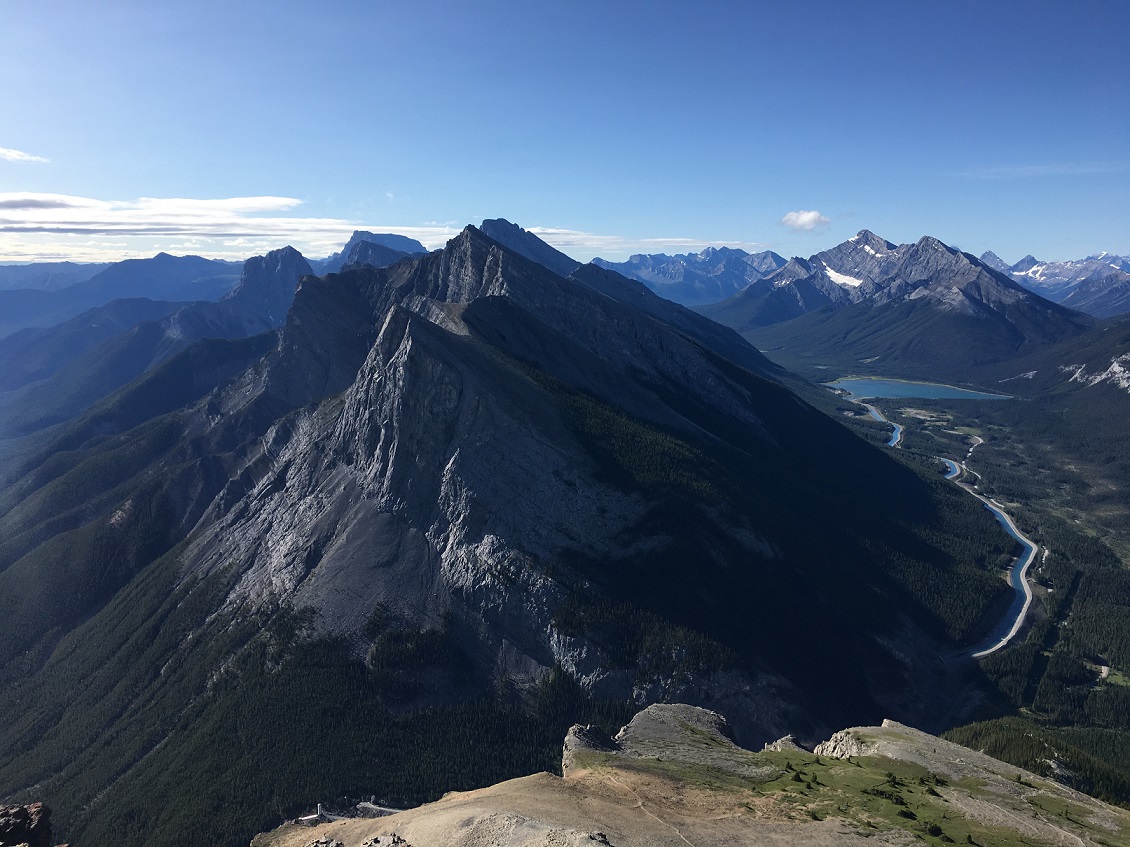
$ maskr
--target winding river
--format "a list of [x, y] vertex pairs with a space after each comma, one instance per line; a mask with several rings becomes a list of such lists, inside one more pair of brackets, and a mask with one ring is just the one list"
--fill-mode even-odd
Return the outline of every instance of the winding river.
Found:
[[[958, 654], [977, 659], [993, 654], [1008, 645], [1020, 630], [1030, 609], [1033, 595], [1027, 580], [1028, 571], [1037, 556], [1038, 547], [1033, 541], [1021, 533], [1014, 521], [999, 504], [976, 491], [972, 485], [960, 481], [960, 476], [967, 470], [963, 464], [949, 459], [941, 458], [947, 468], [946, 479], [951, 480], [982, 502], [1009, 534], [1022, 546], [1023, 550], [1010, 568], [1008, 574], [1009, 582], [1014, 592], [1013, 600], [1006, 614], [992, 631], [978, 644]], [[887, 419], [872, 404], [854, 400], [868, 410], [873, 419], [890, 424], [895, 429], [886, 446], [893, 447], [900, 446], [904, 427]]]

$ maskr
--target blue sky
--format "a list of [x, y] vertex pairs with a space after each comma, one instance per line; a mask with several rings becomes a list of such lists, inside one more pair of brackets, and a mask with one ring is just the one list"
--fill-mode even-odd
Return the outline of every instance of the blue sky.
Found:
[[867, 228], [900, 243], [928, 234], [975, 253], [991, 248], [1011, 262], [1030, 252], [1043, 259], [1076, 258], [1102, 250], [1130, 254], [1130, 4], [1125, 0], [992, 2], [699, 2], [412, 2], [179, 2], [0, 0], [0, 260], [121, 258], [167, 251], [239, 258], [290, 242], [312, 258], [335, 250], [354, 228], [404, 232], [435, 248], [465, 224], [500, 215], [534, 230], [578, 258], [693, 249], [719, 243], [807, 256]]

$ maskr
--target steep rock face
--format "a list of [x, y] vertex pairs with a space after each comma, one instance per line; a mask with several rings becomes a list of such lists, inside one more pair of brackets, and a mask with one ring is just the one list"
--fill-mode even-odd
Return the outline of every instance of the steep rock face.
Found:
[[[244, 263], [240, 281], [222, 301], [230, 307], [238, 307], [258, 317], [264, 324], [263, 329], [270, 329], [282, 326], [293, 299], [297, 281], [303, 276], [313, 273], [311, 266], [297, 250], [288, 246], [248, 260]], [[247, 331], [248, 336], [256, 331]]]
[[857, 235], [835, 247], [811, 257], [809, 263], [821, 278], [825, 278], [838, 286], [849, 302], [857, 302], [867, 296], [867, 290], [860, 290], [865, 283], [875, 284], [892, 275], [905, 252], [905, 246], [900, 248], [867, 230], [862, 230]]
[[[419, 628], [435, 627], [450, 608], [475, 636], [465, 644], [481, 666], [496, 665], [526, 686], [553, 664], [564, 667], [590, 691], [647, 701], [675, 695], [741, 703], [746, 730], [779, 735], [778, 703], [800, 696], [774, 674], [743, 675], [718, 668], [702, 676], [637, 678], [609, 661], [606, 648], [560, 626], [556, 616], [576, 588], [610, 578], [588, 564], [551, 576], [565, 562], [643, 562], [666, 547], [664, 536], [640, 532], [653, 519], [655, 500], [636, 484], [616, 483], [570, 417], [571, 404], [603, 403], [663, 432], [726, 449], [783, 457], [787, 440], [824, 421], [771, 380], [777, 369], [732, 334], [605, 271], [588, 267], [563, 280], [469, 228], [443, 251], [383, 270], [359, 268], [320, 279], [304, 278], [275, 354], [215, 403], [227, 416], [269, 398], [292, 413], [272, 424], [210, 507], [183, 559], [185, 575], [207, 575], [234, 564], [240, 576], [223, 607], [242, 616], [284, 601], [313, 611], [316, 632], [354, 639], [378, 606]], [[707, 507], [701, 529], [734, 558], [770, 563], [784, 556], [767, 517], [724, 520]], [[747, 370], [747, 385], [718, 364], [727, 361]]]
[[1009, 271], [1010, 266], [999, 257], [998, 255], [991, 251], [987, 251], [978, 258], [982, 263], [996, 271], [1006, 273]]
[[[514, 377], [483, 381], [482, 353], [464, 339], [443, 332], [404, 309], [393, 308], [353, 383], [335, 403], [276, 428], [268, 437], [272, 472], [195, 543], [187, 558], [206, 569], [234, 560], [242, 562], [245, 575], [230, 601], [268, 602], [282, 596], [321, 611], [318, 627], [333, 635], [357, 632], [379, 602], [415, 618], [420, 626], [437, 623], [453, 594], [490, 622], [518, 624], [502, 630], [550, 664], [548, 650], [532, 646], [543, 637], [561, 590], [522, 565], [522, 555], [544, 556], [565, 546], [583, 546], [586, 537], [605, 538], [614, 524], [642, 508], [612, 491], [593, 490], [585, 479], [587, 462], [580, 452], [564, 453], [552, 446], [561, 437], [541, 436], [541, 421], [553, 421], [556, 415], [530, 387]], [[356, 563], [359, 554], [370, 559], [360, 580]], [[494, 513], [493, 505], [510, 502], [507, 512]], [[330, 434], [313, 442], [313, 434]]]

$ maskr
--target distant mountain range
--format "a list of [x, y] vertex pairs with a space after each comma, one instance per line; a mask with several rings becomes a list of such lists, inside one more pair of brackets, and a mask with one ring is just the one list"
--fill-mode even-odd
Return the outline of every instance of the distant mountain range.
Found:
[[133, 298], [174, 301], [217, 301], [239, 281], [241, 263], [206, 259], [194, 256], [177, 257], [161, 253], [149, 259], [127, 260], [110, 265], [80, 282], [53, 290], [27, 289], [0, 290], [0, 337], [27, 327], [48, 327], [73, 317], [88, 309], [120, 299]]
[[1061, 262], [1041, 262], [1029, 255], [1010, 267], [992, 252], [981, 255], [981, 261], [999, 271], [1005, 273], [1025, 287], [1053, 301], [1097, 317], [1106, 318], [1130, 312], [1130, 257], [1123, 257], [1104, 252], [1081, 260]]
[[[22, 329], [0, 339], [0, 437], [25, 436], [73, 418], [101, 398], [203, 339], [241, 340], [280, 328], [285, 322], [299, 279], [314, 272], [300, 252], [288, 247], [245, 261], [237, 282], [216, 301], [200, 300], [190, 303], [134, 297], [115, 299], [52, 326]], [[196, 268], [213, 269], [209, 261], [186, 256], [193, 262], [171, 262], [163, 255], [153, 260], [131, 260], [123, 272], [103, 273], [97, 290], [102, 297], [132, 291], [144, 280], [157, 292], [169, 290], [170, 280], [162, 272]], [[408, 256], [369, 239], [381, 237], [362, 232], [348, 252], [348, 262], [358, 266], [384, 267]], [[134, 288], [112, 282], [123, 277], [134, 282]]]
[[16, 289], [55, 290], [84, 282], [96, 274], [110, 267], [110, 263], [38, 262], [24, 265], [0, 265], [0, 290]]
[[865, 230], [840, 245], [806, 259], [795, 259], [724, 302], [698, 308], [702, 313], [738, 330], [783, 363], [809, 374], [830, 364], [849, 371], [869, 367], [885, 372], [965, 379], [975, 370], [1087, 331], [1095, 320], [1040, 297], [979, 260], [928, 236], [913, 244], [895, 245]]
[[593, 263], [642, 282], [658, 295], [685, 305], [697, 305], [716, 302], [732, 296], [750, 284], [785, 266], [787, 260], [770, 251], [751, 254], [739, 249], [724, 247], [709, 247], [696, 254], [640, 254], [632, 255], [627, 262], [611, 262], [597, 257]]

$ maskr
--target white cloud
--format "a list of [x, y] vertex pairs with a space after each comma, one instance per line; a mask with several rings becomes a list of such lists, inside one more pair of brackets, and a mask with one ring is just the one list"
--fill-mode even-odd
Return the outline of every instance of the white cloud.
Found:
[[830, 222], [828, 218], [815, 210], [799, 210], [786, 213], [780, 221], [781, 224], [796, 230], [809, 232], [826, 227]]
[[586, 260], [599, 256], [609, 260], [625, 258], [634, 253], [687, 252], [697, 252], [710, 246], [718, 247], [725, 246], [744, 249], [753, 252], [769, 249], [768, 245], [758, 242], [732, 241], [715, 241], [678, 237], [633, 238], [616, 235], [604, 235], [562, 228], [544, 227], [527, 227], [526, 229], [551, 245], [579, 260]]
[[207, 199], [187, 198], [142, 198], [126, 201], [110, 201], [60, 194], [0, 192], [0, 261], [27, 261], [63, 255], [82, 261], [113, 261], [136, 256], [146, 256], [178, 246], [191, 246], [194, 253], [217, 258], [242, 258], [290, 244], [312, 259], [339, 251], [355, 229], [397, 233], [419, 240], [430, 250], [441, 246], [459, 231], [451, 226], [401, 226], [333, 218], [288, 215], [303, 204], [300, 199], [270, 196]]
[[30, 154], [14, 149], [0, 147], [0, 160], [20, 162], [47, 163], [51, 160], [46, 158]]
[[[338, 251], [355, 230], [396, 233], [417, 239], [429, 249], [440, 248], [464, 226], [457, 221], [430, 221], [413, 226], [300, 215], [301, 199], [271, 196], [206, 199], [192, 198], [141, 198], [125, 201], [111, 201], [61, 194], [0, 192], [0, 261], [23, 262], [68, 259], [79, 261], [115, 261], [169, 252], [239, 260], [290, 244], [310, 258], [320, 258]], [[632, 253], [697, 252], [709, 246], [739, 247], [754, 252], [769, 248], [767, 244], [737, 241], [722, 242], [680, 237], [631, 237], [599, 234], [557, 227], [530, 227], [529, 231], [582, 262], [598, 256], [614, 261], [625, 259]]]

